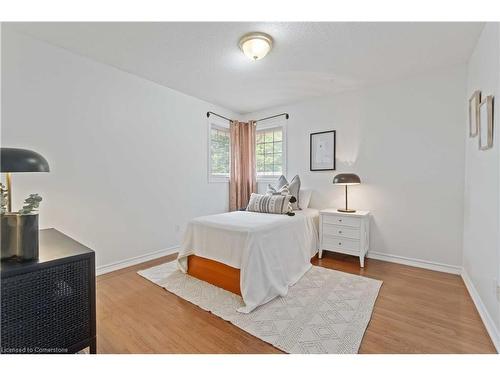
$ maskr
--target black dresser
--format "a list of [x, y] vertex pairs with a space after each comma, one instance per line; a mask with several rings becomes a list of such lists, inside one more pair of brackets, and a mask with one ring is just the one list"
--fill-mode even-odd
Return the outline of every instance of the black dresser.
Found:
[[40, 230], [39, 245], [39, 259], [34, 261], [20, 262], [9, 260], [2, 261], [0, 266], [1, 284], [0, 296], [1, 302], [0, 353], [75, 353], [89, 346], [90, 353], [96, 353], [95, 273], [95, 255], [93, 251], [55, 229]]

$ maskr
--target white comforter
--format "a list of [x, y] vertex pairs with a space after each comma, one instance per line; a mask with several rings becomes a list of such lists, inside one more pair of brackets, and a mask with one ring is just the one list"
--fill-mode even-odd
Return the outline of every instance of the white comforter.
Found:
[[318, 233], [317, 226], [318, 210], [306, 209], [299, 211], [295, 211], [296, 215], [292, 216], [239, 211], [195, 218], [189, 222], [178, 256], [178, 265], [183, 272], [187, 272], [187, 257], [192, 254], [220, 262], [240, 270], [240, 287], [245, 306], [237, 311], [246, 313], [278, 296], [286, 296], [288, 287], [296, 283], [311, 266], [310, 259], [318, 250]]

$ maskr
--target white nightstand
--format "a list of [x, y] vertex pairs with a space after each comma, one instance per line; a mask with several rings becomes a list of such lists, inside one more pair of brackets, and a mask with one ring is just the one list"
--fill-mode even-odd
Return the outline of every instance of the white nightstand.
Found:
[[353, 213], [348, 213], [340, 212], [335, 209], [325, 209], [320, 211], [320, 222], [319, 235], [320, 239], [319, 258], [321, 258], [323, 250], [327, 250], [355, 256], [359, 256], [361, 267], [364, 267], [364, 259], [369, 247], [369, 221], [370, 215], [369, 211], [357, 211]]

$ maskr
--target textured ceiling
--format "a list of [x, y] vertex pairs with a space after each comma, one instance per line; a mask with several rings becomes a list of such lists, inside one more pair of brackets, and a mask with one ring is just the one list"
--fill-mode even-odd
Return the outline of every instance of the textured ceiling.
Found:
[[[7, 27], [59, 46], [166, 86], [241, 113], [246, 113], [313, 97], [326, 95], [399, 78], [438, 68], [466, 62], [483, 27], [482, 23], [244, 23], [26, 23], [8, 24]], [[275, 41], [275, 46], [268, 56], [262, 60], [254, 62], [245, 57], [237, 47], [238, 38], [248, 31], [261, 31], [271, 34]]]

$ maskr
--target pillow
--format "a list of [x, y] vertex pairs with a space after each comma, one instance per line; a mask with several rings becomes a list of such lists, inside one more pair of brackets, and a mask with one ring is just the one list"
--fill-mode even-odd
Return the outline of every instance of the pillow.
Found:
[[292, 216], [295, 214], [289, 210], [290, 200], [293, 197], [289, 195], [264, 195], [252, 193], [247, 207], [247, 211], [256, 212], [266, 213], [281, 214], [288, 214]]
[[279, 189], [285, 185], [288, 185], [288, 182], [285, 176], [283, 175], [281, 175], [278, 180], [276, 187], [276, 189]]
[[288, 184], [283, 185], [283, 186], [278, 189], [271, 186], [271, 184], [268, 184], [267, 190], [265, 194], [270, 195], [291, 195], [289, 189]]
[[[274, 190], [277, 191], [286, 185], [288, 185], [289, 194], [296, 198], [296, 202], [292, 202], [292, 206], [293, 210], [297, 210], [301, 209], [299, 204], [300, 202], [300, 187], [301, 183], [299, 175], [294, 176], [290, 183], [288, 183], [287, 179], [282, 175], [278, 178], [278, 182]], [[268, 190], [269, 192], [269, 187], [273, 188], [269, 185]]]
[[299, 200], [300, 204], [299, 205], [300, 209], [305, 209], [309, 207], [310, 200], [312, 195], [312, 190], [310, 189], [301, 189], [299, 192]]
[[296, 198], [296, 202], [292, 203], [292, 207], [295, 211], [300, 209], [300, 188], [301, 184], [300, 177], [297, 175], [293, 177], [293, 178], [288, 185], [289, 187], [290, 194]]
[[[283, 185], [278, 191], [274, 188], [269, 184], [268, 183], [268, 188], [265, 194], [268, 195], [279, 195], [290, 196], [290, 200], [288, 204], [288, 213], [293, 212], [294, 208], [293, 210], [292, 204], [297, 202], [296, 198], [290, 194], [288, 187], [288, 184]], [[289, 215], [292, 216], [294, 215]]]

